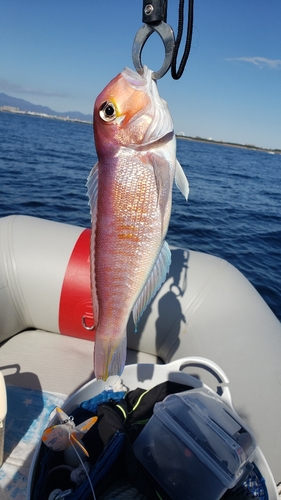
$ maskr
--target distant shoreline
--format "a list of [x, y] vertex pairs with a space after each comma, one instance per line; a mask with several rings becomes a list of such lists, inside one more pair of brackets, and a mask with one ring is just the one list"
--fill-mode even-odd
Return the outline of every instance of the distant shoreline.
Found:
[[18, 109], [6, 109], [9, 107], [5, 106], [1, 106], [3, 107], [0, 107], [0, 112], [15, 114], [25, 115], [38, 117], [40, 118], [53, 119], [67, 122], [71, 122], [88, 124], [92, 125], [92, 122], [76, 118], [72, 118], [63, 116], [55, 115], [49, 115], [49, 114], [30, 111], [25, 111]]
[[[182, 140], [186, 140], [196, 142], [216, 144], [217, 145], [231, 147], [260, 151], [269, 153], [270, 154], [281, 154], [281, 150], [277, 149], [273, 149], [263, 148], [256, 146], [252, 145], [242, 144], [220, 141], [198, 137], [194, 137], [181, 135], [176, 134], [176, 138]], [[5, 112], [5, 113], [25, 115], [57, 120], [67, 122], [81, 123], [85, 124], [92, 125], [92, 122], [84, 120], [62, 116], [56, 115], [51, 115], [44, 113], [35, 112], [29, 111], [25, 111], [18, 109], [6, 106], [0, 107], [0, 112]]]
[[206, 139], [199, 137], [194, 137], [179, 135], [176, 134], [177, 139], [187, 140], [195, 142], [208, 143], [224, 146], [252, 150], [260, 151], [269, 153], [270, 154], [281, 154], [281, 150], [277, 149], [269, 149], [251, 145], [234, 143], [221, 141], [217, 141], [212, 139]]

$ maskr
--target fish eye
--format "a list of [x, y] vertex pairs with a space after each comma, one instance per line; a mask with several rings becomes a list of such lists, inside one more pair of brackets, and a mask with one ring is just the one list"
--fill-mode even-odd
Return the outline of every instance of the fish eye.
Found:
[[113, 103], [106, 101], [101, 106], [99, 111], [99, 115], [103, 121], [110, 122], [116, 119], [116, 109]]

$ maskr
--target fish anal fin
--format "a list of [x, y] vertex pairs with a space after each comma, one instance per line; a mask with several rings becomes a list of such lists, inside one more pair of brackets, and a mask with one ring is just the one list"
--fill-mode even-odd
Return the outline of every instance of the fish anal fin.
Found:
[[135, 325], [135, 331], [137, 331], [137, 325], [139, 320], [147, 306], [160, 288], [166, 278], [171, 262], [171, 253], [168, 245], [166, 241], [164, 241], [156, 261], [149, 277], [136, 302], [133, 308], [133, 318]]

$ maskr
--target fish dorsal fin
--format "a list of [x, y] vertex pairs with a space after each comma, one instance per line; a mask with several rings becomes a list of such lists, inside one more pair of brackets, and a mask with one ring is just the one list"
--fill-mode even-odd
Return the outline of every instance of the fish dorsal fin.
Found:
[[95, 328], [97, 328], [98, 318], [98, 304], [96, 288], [95, 281], [95, 275], [93, 266], [94, 260], [95, 238], [97, 219], [98, 192], [98, 185], [99, 165], [97, 162], [92, 169], [89, 176], [86, 184], [89, 200], [90, 209], [92, 221], [91, 251], [91, 256], [92, 270], [91, 274], [92, 284], [92, 298], [94, 314]]
[[189, 191], [189, 184], [185, 174], [178, 160], [176, 160], [176, 161], [175, 182], [177, 187], [182, 193], [186, 200], [188, 199]]
[[137, 327], [139, 320], [145, 309], [157, 292], [165, 280], [167, 274], [171, 263], [171, 253], [168, 245], [165, 240], [149, 277], [133, 308], [133, 318], [135, 325], [135, 331], [137, 331]]

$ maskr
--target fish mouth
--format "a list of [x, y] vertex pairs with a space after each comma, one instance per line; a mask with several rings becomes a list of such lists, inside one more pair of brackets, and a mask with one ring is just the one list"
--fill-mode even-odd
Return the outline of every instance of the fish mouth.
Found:
[[[128, 84], [135, 90], [141, 90], [146, 93], [147, 93], [150, 99], [150, 104], [149, 108], [145, 110], [145, 114], [148, 114], [152, 119], [143, 138], [141, 146], [151, 145], [160, 141], [168, 142], [164, 139], [170, 140], [169, 137], [174, 134], [174, 125], [166, 101], [160, 97], [157, 86], [156, 81], [152, 79], [152, 71], [146, 66], [144, 66], [142, 75], [127, 67], [121, 73]], [[133, 120], [141, 119], [144, 109], [133, 118]]]
[[146, 76], [148, 71], [150, 71], [145, 65], [144, 68], [143, 74], [140, 74], [130, 68], [126, 67], [124, 69], [121, 73], [122, 75], [130, 86], [137, 89], [139, 87], [143, 87], [146, 83]]

